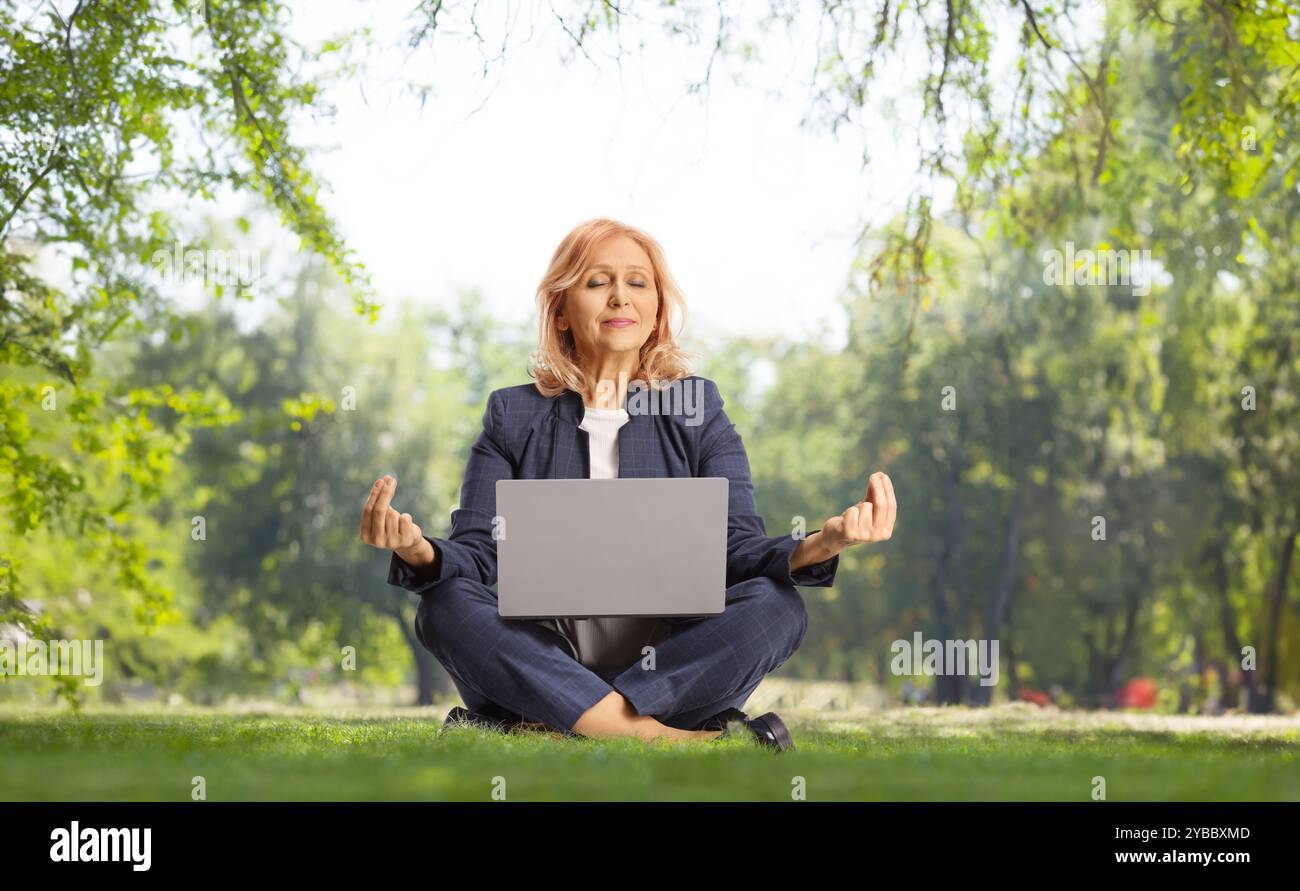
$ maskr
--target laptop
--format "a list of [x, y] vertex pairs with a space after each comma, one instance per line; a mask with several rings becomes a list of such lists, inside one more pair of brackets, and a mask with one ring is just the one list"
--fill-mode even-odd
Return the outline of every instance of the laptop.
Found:
[[498, 591], [499, 615], [509, 618], [629, 617], [636, 616], [676, 617], [718, 615], [724, 610], [729, 481], [726, 477], [682, 478], [549, 479], [503, 480], [496, 482]]

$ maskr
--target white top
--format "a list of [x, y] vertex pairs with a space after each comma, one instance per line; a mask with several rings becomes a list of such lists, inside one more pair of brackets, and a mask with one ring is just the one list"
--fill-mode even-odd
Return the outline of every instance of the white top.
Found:
[[[642, 648], [650, 643], [662, 622], [657, 617], [622, 617], [618, 618], [571, 618], [547, 621], [567, 639], [575, 652], [575, 657], [583, 666], [594, 667], [628, 666], [643, 658]], [[630, 420], [627, 409], [599, 409], [587, 407], [580, 428], [587, 431], [589, 439], [590, 479], [617, 478], [619, 465], [618, 448], [618, 430]]]

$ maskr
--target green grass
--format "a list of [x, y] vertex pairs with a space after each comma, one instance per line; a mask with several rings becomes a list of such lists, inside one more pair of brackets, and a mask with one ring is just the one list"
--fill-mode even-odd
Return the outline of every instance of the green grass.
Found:
[[99, 710], [78, 715], [62, 711], [0, 708], [0, 800], [189, 800], [193, 776], [205, 777], [208, 800], [491, 800], [493, 777], [505, 777], [508, 800], [790, 800], [793, 777], [804, 777], [809, 800], [1089, 800], [1094, 775], [1105, 776], [1108, 800], [1300, 800], [1300, 720], [1281, 718], [1184, 719], [1088, 713], [1058, 713], [1008, 706], [989, 710], [913, 709], [852, 716], [788, 715], [799, 750], [779, 755], [739, 740], [687, 745], [555, 738], [538, 734], [500, 734], [465, 727], [439, 734], [443, 709], [395, 709], [350, 715], [282, 710], [240, 713], [197, 710]]

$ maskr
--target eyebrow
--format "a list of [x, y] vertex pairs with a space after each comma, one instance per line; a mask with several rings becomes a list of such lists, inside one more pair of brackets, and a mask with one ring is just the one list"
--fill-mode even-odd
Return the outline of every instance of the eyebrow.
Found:
[[[599, 269], [604, 270], [611, 270], [614, 268], [608, 264], [596, 264], [589, 268], [593, 272]], [[630, 270], [638, 270], [649, 273], [649, 270], [642, 266], [638, 265], [632, 265], [627, 268]]]

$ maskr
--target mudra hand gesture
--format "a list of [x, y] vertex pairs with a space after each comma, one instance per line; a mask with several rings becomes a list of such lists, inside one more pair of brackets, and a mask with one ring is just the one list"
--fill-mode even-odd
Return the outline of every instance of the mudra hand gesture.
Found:
[[897, 506], [891, 480], [886, 473], [878, 471], [869, 476], [865, 499], [846, 509], [841, 515], [830, 517], [822, 526], [822, 546], [838, 553], [847, 547], [865, 542], [885, 541], [891, 539], [895, 520]]
[[400, 557], [415, 566], [426, 565], [433, 562], [434, 555], [420, 528], [409, 513], [400, 513], [390, 505], [398, 483], [392, 475], [386, 475], [375, 482], [364, 505], [360, 523], [360, 541], [377, 548], [393, 550]]

